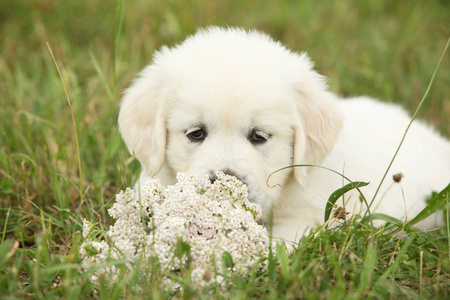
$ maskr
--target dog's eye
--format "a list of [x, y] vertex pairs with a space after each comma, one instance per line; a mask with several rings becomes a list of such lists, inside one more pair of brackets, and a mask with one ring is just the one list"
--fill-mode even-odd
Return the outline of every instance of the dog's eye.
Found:
[[186, 130], [185, 135], [193, 142], [199, 142], [203, 141], [206, 137], [206, 132], [203, 127], [195, 126], [192, 127]]
[[270, 134], [267, 134], [266, 132], [259, 130], [253, 130], [251, 133], [250, 137], [249, 135], [249, 141], [254, 145], [260, 145], [266, 142], [270, 138]]

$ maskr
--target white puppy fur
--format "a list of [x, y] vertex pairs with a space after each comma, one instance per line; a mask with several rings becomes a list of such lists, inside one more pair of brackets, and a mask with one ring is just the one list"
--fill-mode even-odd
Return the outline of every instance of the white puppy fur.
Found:
[[[325, 78], [314, 71], [312, 63], [306, 54], [294, 53], [265, 35], [255, 31], [246, 32], [240, 29], [210, 27], [188, 38], [181, 44], [172, 48], [164, 47], [154, 55], [153, 63], [143, 70], [137, 80], [125, 92], [119, 116], [119, 126], [125, 143], [142, 165], [141, 181], [149, 177], [159, 178], [163, 184], [173, 184], [177, 171], [214, 177], [214, 172], [221, 171], [234, 175], [248, 186], [250, 200], [262, 206], [266, 221], [273, 210], [274, 219], [273, 237], [294, 241], [309, 228], [320, 225], [323, 221], [325, 205], [330, 194], [347, 183], [340, 176], [325, 169], [302, 167], [281, 171], [270, 176], [275, 171], [286, 166], [312, 164], [325, 166], [342, 173], [353, 181], [367, 181], [371, 184], [361, 189], [367, 198], [371, 200], [411, 118], [400, 107], [366, 98], [339, 99], [328, 91]], [[425, 198], [435, 191], [443, 189], [450, 182], [450, 143], [424, 124], [416, 121], [413, 125], [398, 156], [381, 188], [372, 209], [402, 219], [406, 216], [410, 219], [425, 207]], [[346, 196], [347, 212], [365, 210], [356, 194]], [[420, 223], [425, 230], [444, 224], [440, 213]], [[392, 175], [400, 172], [405, 175], [399, 184], [393, 184]]]

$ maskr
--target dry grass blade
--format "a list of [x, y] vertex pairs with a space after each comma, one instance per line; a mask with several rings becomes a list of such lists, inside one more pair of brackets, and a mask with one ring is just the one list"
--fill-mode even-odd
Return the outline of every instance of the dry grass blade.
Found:
[[58, 73], [60, 80], [61, 83], [65, 93], [68, 104], [71, 114], [73, 128], [74, 130], [75, 138], [77, 153], [78, 164], [79, 176], [79, 191], [82, 204], [84, 202], [83, 183], [83, 178], [81, 160], [80, 150], [79, 143], [77, 128], [77, 126], [73, 109], [71, 100], [70, 99], [68, 92], [59, 67], [51, 48], [49, 44], [47, 42], [47, 46], [53, 61]]

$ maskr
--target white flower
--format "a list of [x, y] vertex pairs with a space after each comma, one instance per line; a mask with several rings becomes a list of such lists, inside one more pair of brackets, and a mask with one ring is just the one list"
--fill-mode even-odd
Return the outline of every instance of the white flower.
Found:
[[[141, 189], [139, 195], [129, 188], [116, 195], [116, 201], [108, 213], [117, 221], [110, 228], [107, 235], [112, 244], [92, 240], [89, 235], [92, 225], [85, 221], [83, 225], [83, 237], [87, 239], [80, 247], [83, 268], [87, 269], [95, 264], [105, 262], [107, 258], [126, 258], [130, 262], [127, 266], [130, 270], [134, 267], [133, 263], [139, 259], [147, 260], [152, 257], [157, 257], [163, 269], [177, 274], [182, 266], [186, 267], [188, 262], [193, 269], [192, 280], [200, 287], [213, 282], [225, 284], [224, 277], [216, 274], [226, 272], [230, 275], [247, 273], [260, 259], [268, 256], [270, 242], [265, 228], [257, 223], [262, 214], [261, 207], [248, 201], [246, 187], [234, 177], [221, 173], [216, 174], [217, 179], [212, 183], [207, 176], [200, 178], [179, 173], [177, 177], [178, 182], [174, 185], [163, 188], [158, 180], [149, 180]], [[98, 270], [92, 277], [93, 281], [97, 281], [99, 276], [106, 276], [108, 280], [115, 281], [119, 272], [113, 267]], [[180, 240], [190, 246], [189, 256], [185, 255], [180, 257], [175, 254], [174, 248]], [[221, 261], [225, 252], [229, 253], [233, 262], [232, 266], [228, 265], [226, 271]], [[166, 286], [174, 286], [170, 278], [163, 279]]]

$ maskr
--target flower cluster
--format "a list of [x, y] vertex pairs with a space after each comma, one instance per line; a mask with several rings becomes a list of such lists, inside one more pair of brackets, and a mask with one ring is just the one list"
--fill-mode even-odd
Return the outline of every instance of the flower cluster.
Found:
[[[217, 173], [215, 182], [211, 182], [208, 177], [200, 178], [179, 172], [176, 185], [162, 187], [158, 180], [149, 180], [140, 190], [139, 195], [135, 195], [134, 191], [129, 189], [116, 195], [116, 201], [108, 213], [116, 220], [107, 233], [108, 241], [96, 241], [91, 237], [92, 225], [85, 221], [83, 232], [85, 240], [80, 249], [84, 270], [109, 258], [126, 258], [128, 270], [137, 267], [135, 262], [157, 257], [162, 269], [177, 274], [186, 267], [192, 268], [191, 277], [194, 283], [201, 287], [213, 282], [224, 284], [224, 278], [221, 274], [245, 274], [263, 258], [268, 256], [270, 242], [265, 227], [256, 223], [262, 213], [259, 206], [248, 201], [246, 187], [234, 177], [221, 173]], [[97, 281], [99, 276], [104, 276], [111, 282], [117, 281], [118, 270], [112, 266], [99, 269], [92, 277], [92, 281]], [[189, 250], [181, 256], [176, 250], [180, 243], [189, 244]], [[223, 256], [231, 258], [228, 264], [221, 264]], [[175, 287], [170, 279], [166, 278], [165, 285]]]

